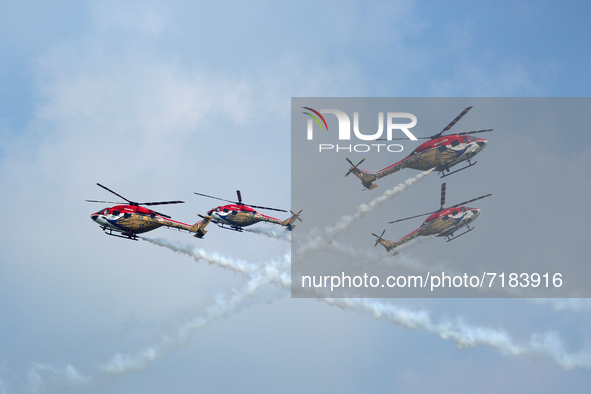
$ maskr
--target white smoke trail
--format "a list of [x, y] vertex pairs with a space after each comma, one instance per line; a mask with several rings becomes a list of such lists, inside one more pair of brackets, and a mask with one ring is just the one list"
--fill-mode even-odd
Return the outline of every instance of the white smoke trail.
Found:
[[197, 259], [201, 259], [228, 269], [245, 274], [250, 278], [243, 288], [234, 292], [233, 296], [228, 299], [219, 296], [214, 303], [206, 308], [206, 315], [195, 318], [178, 328], [171, 334], [162, 336], [160, 342], [134, 354], [127, 354], [117, 353], [105, 364], [99, 366], [100, 374], [94, 378], [81, 376], [73, 366], [67, 365], [65, 369], [61, 370], [48, 364], [35, 364], [27, 376], [28, 393], [45, 393], [46, 385], [41, 373], [46, 372], [52, 373], [53, 377], [63, 378], [70, 387], [83, 386], [97, 388], [107, 383], [111, 378], [128, 373], [145, 371], [154, 361], [166, 355], [169, 351], [189, 345], [194, 332], [205, 327], [215, 320], [232, 315], [238, 311], [240, 306], [255, 296], [258, 290], [267, 285], [274, 284], [284, 289], [290, 289], [291, 279], [289, 272], [291, 257], [289, 252], [279, 258], [266, 261], [259, 264], [254, 264], [214, 254], [209, 254], [189, 246], [182, 246], [162, 239], [154, 240], [145, 239], [155, 244], [169, 248], [173, 251], [189, 255]]
[[164, 336], [158, 344], [149, 347], [138, 353], [125, 355], [118, 353], [106, 364], [99, 367], [106, 375], [120, 375], [129, 372], [138, 372], [147, 369], [151, 363], [160, 358], [170, 351], [187, 345], [190, 341], [194, 332], [205, 327], [212, 322], [221, 318], [229, 316], [236, 312], [238, 306], [254, 296], [260, 288], [269, 284], [275, 284], [288, 289], [292, 280], [286, 271], [290, 264], [291, 256], [288, 252], [279, 259], [269, 261], [261, 265], [258, 270], [249, 274], [250, 278], [245, 286], [228, 300], [220, 298], [206, 310], [205, 316], [198, 317], [178, 328], [175, 333], [169, 336]]
[[288, 230], [283, 229], [283, 230], [273, 228], [265, 227], [260, 227], [258, 228], [243, 228], [244, 231], [262, 235], [272, 238], [281, 240], [291, 242], [291, 232]]
[[409, 178], [403, 183], [399, 184], [393, 188], [388, 190], [382, 195], [373, 200], [369, 203], [358, 206], [356, 214], [343, 216], [336, 224], [331, 227], [326, 228], [326, 234], [327, 238], [333, 240], [340, 234], [351, 226], [355, 222], [366, 216], [369, 213], [381, 208], [386, 202], [402, 192], [412, 185], [418, 182], [431, 173], [433, 169], [421, 172], [417, 176]]
[[524, 344], [516, 344], [504, 330], [473, 326], [466, 324], [460, 320], [447, 320], [437, 323], [432, 321], [428, 311], [413, 311], [393, 305], [370, 299], [341, 299], [323, 298], [328, 305], [360, 313], [367, 313], [373, 315], [377, 319], [385, 319], [396, 325], [412, 330], [423, 329], [438, 335], [443, 339], [455, 342], [460, 349], [481, 346], [494, 347], [504, 355], [523, 356], [548, 356], [564, 369], [569, 370], [576, 368], [582, 368], [591, 369], [591, 354], [583, 352], [569, 354], [564, 343], [557, 334], [552, 333], [538, 334], [533, 334], [530, 340]]
[[401, 245], [394, 249], [395, 252], [396, 250], [399, 254], [400, 253], [413, 247], [431, 240], [437, 236], [438, 235], [430, 235], [426, 236], [420, 236], [409, 241]]
[[418, 182], [431, 173], [433, 169], [421, 172], [417, 176], [409, 178], [404, 182], [397, 185], [393, 188], [388, 190], [382, 195], [376, 198], [367, 204], [362, 204], [358, 206], [355, 214], [342, 216], [336, 224], [327, 228], [323, 231], [316, 229], [311, 230], [307, 236], [296, 239], [295, 247], [293, 245], [294, 257], [294, 263], [301, 262], [310, 251], [316, 251], [325, 249], [331, 243], [341, 234], [346, 231], [356, 222], [363, 218], [369, 213], [381, 208], [386, 202], [402, 192], [412, 185]]
[[202, 260], [215, 265], [241, 273], [251, 273], [257, 271], [260, 267], [260, 266], [241, 260], [232, 258], [224, 257], [214, 252], [207, 252], [201, 248], [196, 248], [189, 244], [182, 244], [170, 241], [163, 238], [156, 238], [156, 239], [140, 236], [139, 238], [152, 244], [167, 248], [175, 252], [188, 255], [194, 258], [196, 262]]
[[91, 378], [82, 376], [73, 366], [68, 364], [64, 369], [60, 369], [48, 364], [37, 363], [31, 368], [27, 374], [27, 392], [33, 394], [44, 393], [46, 389], [46, 384], [41, 372], [50, 372], [54, 376], [58, 376], [65, 379], [66, 383], [71, 386], [80, 386], [88, 384]]

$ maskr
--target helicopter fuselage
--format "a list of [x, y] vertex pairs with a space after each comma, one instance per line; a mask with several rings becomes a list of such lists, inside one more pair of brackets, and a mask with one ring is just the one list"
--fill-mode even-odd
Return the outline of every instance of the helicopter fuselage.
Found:
[[208, 215], [212, 217], [214, 222], [231, 226], [231, 227], [236, 228], [246, 227], [262, 221], [281, 225], [285, 225], [283, 221], [269, 216], [263, 215], [259, 213], [251, 207], [245, 205], [229, 204], [231, 205], [220, 206], [209, 211], [208, 210]]
[[164, 225], [165, 219], [161, 217], [152, 211], [143, 207], [127, 205], [119, 205], [109, 208], [103, 209], [91, 215], [91, 219], [100, 226], [124, 233], [128, 233], [139, 234], [151, 231]]
[[403, 168], [409, 168], [424, 171], [434, 168], [438, 171], [446, 170], [459, 163], [470, 159], [486, 147], [488, 143], [487, 139], [475, 138], [458, 135], [447, 135], [425, 142], [418, 147], [408, 156], [397, 163], [382, 170], [378, 171], [379, 177], [389, 174], [391, 169], [397, 171]]
[[135, 235], [151, 231], [163, 226], [180, 230], [196, 233], [195, 237], [202, 238], [206, 232], [204, 229], [211, 219], [208, 217], [204, 220], [195, 224], [193, 226], [166, 218], [149, 209], [140, 206], [128, 205], [120, 205], [103, 209], [91, 215], [91, 219], [100, 226], [107, 234], [111, 235], [115, 232], [129, 238], [135, 239]]
[[455, 231], [472, 223], [480, 214], [480, 209], [461, 206], [459, 207], [450, 208], [434, 213], [428, 217], [422, 225], [416, 230], [417, 236], [424, 236], [435, 235], [441, 237], [452, 236]]
[[[430, 140], [425, 142], [418, 147], [408, 156], [398, 162], [375, 173], [372, 173], [361, 169], [354, 165], [349, 170], [347, 174], [352, 173], [360, 179], [365, 187], [370, 190], [378, 186], [372, 183], [381, 178], [401, 170], [405, 168], [409, 168], [423, 171], [434, 169], [443, 174], [446, 170], [448, 175], [476, 164], [469, 160], [476, 155], [488, 145], [487, 140], [460, 135], [449, 135]], [[451, 167], [468, 160], [469, 165], [459, 170], [449, 173]]]
[[[481, 210], [477, 208], [471, 208], [463, 206], [458, 206], [437, 211], [430, 215], [418, 229], [395, 242], [389, 241], [375, 234], [372, 235], [378, 237], [377, 243], [382, 245], [389, 251], [420, 236], [430, 236], [447, 237], [448, 241], [452, 240], [473, 230], [469, 225], [476, 220], [480, 214]], [[454, 238], [454, 232], [464, 227], [468, 230]]]
[[[144, 233], [155, 229], [164, 226], [194, 233], [196, 238], [203, 238], [206, 232], [205, 228], [213, 218], [207, 216], [192, 226], [187, 224], [171, 220], [169, 216], [144, 207], [141, 205], [163, 205], [184, 203], [181, 201], [173, 201], [145, 202], [141, 203], [132, 201], [97, 182], [97, 185], [129, 203], [127, 204], [122, 203], [109, 208], [105, 208], [91, 215], [91, 219], [100, 226], [106, 234], [134, 240], [137, 240], [137, 234]], [[112, 203], [114, 202], [91, 200], [86, 200], [87, 202], [100, 203]]]

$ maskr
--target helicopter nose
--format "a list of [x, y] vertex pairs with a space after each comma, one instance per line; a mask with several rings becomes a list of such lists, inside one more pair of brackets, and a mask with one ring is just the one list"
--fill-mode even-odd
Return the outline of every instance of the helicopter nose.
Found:
[[471, 209], [471, 211], [473, 215], [473, 220], [477, 218], [481, 212], [481, 210], [476, 208], [472, 208], [474, 209]]
[[97, 214], [92, 214], [91, 217], [92, 220], [95, 221], [97, 220], [98, 216]]
[[483, 139], [482, 140], [478, 140], [477, 143], [478, 144], [480, 148], [484, 148], [487, 145], [488, 141]]

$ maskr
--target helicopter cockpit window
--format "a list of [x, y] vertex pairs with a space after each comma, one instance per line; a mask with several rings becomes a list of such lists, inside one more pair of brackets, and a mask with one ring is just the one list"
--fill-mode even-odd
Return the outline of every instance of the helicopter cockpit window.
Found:
[[458, 140], [454, 140], [453, 142], [452, 140], [451, 146], [454, 147], [458, 146], [460, 143]]
[[468, 137], [463, 137], [464, 144], [465, 143], [470, 143], [471, 141], [472, 140]]
[[108, 209], [105, 209], [103, 213], [103, 215], [107, 215], [108, 213]]
[[120, 213], [120, 211], [114, 210], [112, 214], [116, 216], [118, 216]]
[[224, 208], [223, 211], [224, 212], [226, 213], [230, 211], [226, 208]]

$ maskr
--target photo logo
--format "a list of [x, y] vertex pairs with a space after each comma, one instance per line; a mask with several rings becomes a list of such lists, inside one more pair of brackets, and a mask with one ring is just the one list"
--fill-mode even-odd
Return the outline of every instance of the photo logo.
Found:
[[[386, 138], [381, 138], [384, 130], [384, 112], [378, 112], [378, 131], [373, 134], [362, 134], [359, 128], [359, 112], [353, 112], [353, 131], [356, 138], [363, 141], [392, 140], [394, 131], [399, 130], [403, 132], [408, 139], [416, 141], [417, 139], [409, 129], [413, 127], [417, 124], [417, 119], [414, 114], [403, 112], [388, 112], [386, 116]], [[335, 109], [322, 109], [318, 111], [309, 107], [301, 107], [311, 112], [302, 112], [312, 118], [307, 120], [307, 140], [314, 140], [313, 132], [314, 124], [313, 119], [318, 124], [321, 130], [325, 127], [328, 132], [328, 126], [326, 121], [322, 114], [334, 114], [337, 118], [339, 126], [338, 129], [338, 136], [339, 140], [351, 140], [351, 122], [349, 116], [343, 111]], [[364, 152], [371, 149], [369, 145], [363, 144], [353, 146], [349, 145], [341, 148], [337, 144], [336, 151], [343, 150], [351, 151], [352, 147], [356, 152]], [[399, 152], [403, 150], [402, 145], [396, 144], [388, 146], [388, 151], [393, 152]], [[323, 149], [330, 150], [336, 147], [331, 144], [319, 144], [320, 153]], [[396, 119], [402, 119], [410, 119], [410, 123], [394, 123]], [[385, 146], [385, 144], [371, 144], [376, 146], [379, 151], [380, 146]]]

